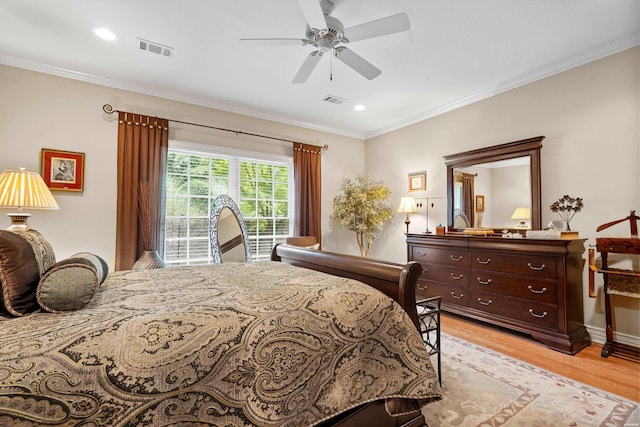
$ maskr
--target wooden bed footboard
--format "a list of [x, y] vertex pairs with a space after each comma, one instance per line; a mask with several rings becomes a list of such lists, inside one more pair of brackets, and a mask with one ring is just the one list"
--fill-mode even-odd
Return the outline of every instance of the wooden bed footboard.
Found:
[[305, 249], [304, 248], [285, 245], [276, 245], [273, 249], [271, 256], [271, 261], [278, 261], [342, 277], [351, 278], [365, 283], [381, 291], [399, 303], [409, 315], [415, 326], [419, 331], [418, 316], [416, 308], [415, 289], [416, 281], [423, 272], [419, 263], [412, 261], [406, 264], [400, 264], [357, 256]]
[[[408, 314], [419, 331], [419, 326], [415, 300], [415, 283], [422, 273], [422, 269], [419, 263], [413, 261], [403, 265], [374, 259], [322, 251], [318, 251], [285, 245], [276, 245], [273, 249], [270, 260], [282, 262], [338, 276], [354, 279], [367, 284], [379, 290], [399, 303]], [[337, 416], [326, 422], [321, 424], [322, 427], [358, 427], [362, 426], [391, 427], [426, 427], [426, 423], [423, 415], [420, 410], [401, 416], [395, 417], [386, 413], [384, 400], [380, 400], [369, 403]]]

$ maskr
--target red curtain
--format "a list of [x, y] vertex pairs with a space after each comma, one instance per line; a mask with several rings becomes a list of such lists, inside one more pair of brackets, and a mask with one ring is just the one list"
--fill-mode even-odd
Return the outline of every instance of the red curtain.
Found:
[[[129, 270], [145, 249], [158, 251], [161, 257], [164, 250], [165, 188], [169, 129], [168, 120], [135, 114], [120, 112], [118, 125], [117, 196], [116, 253], [115, 270]], [[148, 200], [144, 201], [149, 215], [156, 216], [141, 219], [148, 224], [154, 224], [153, 236], [143, 236], [139, 215], [139, 195], [141, 186], [145, 186]], [[154, 247], [145, 247], [145, 239], [148, 244]]]
[[294, 143], [294, 153], [293, 157], [296, 205], [295, 234], [301, 236], [315, 236], [320, 244], [321, 242], [321, 155], [322, 147], [299, 143]]

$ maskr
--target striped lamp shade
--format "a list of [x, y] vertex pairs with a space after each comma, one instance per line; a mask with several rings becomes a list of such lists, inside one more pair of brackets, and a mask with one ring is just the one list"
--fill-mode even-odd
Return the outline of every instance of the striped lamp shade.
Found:
[[22, 168], [18, 170], [6, 170], [0, 174], [0, 208], [17, 208], [20, 213], [11, 213], [7, 215], [12, 219], [12, 225], [8, 229], [28, 229], [26, 222], [30, 214], [21, 212], [23, 208], [32, 209], [59, 209], [58, 204], [42, 178], [37, 172], [26, 171]]

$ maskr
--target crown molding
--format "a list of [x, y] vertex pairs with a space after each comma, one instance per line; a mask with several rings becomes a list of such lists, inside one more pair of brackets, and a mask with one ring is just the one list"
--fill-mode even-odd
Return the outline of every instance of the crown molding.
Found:
[[517, 78], [504, 82], [471, 95], [454, 101], [374, 130], [365, 133], [365, 140], [391, 132], [474, 103], [528, 84], [603, 58], [633, 47], [640, 45], [640, 31], [631, 35], [564, 59], [560, 61], [538, 69]]
[[321, 126], [317, 124], [300, 121], [268, 111], [253, 109], [243, 106], [214, 99], [200, 97], [192, 95], [129, 82], [75, 71], [68, 69], [8, 55], [0, 54], [0, 64], [29, 70], [99, 85], [162, 98], [223, 111], [271, 121], [288, 125], [364, 140], [364, 134], [345, 130]]
[[94, 75], [12, 56], [0, 54], [0, 64], [16, 67], [38, 72], [143, 94], [247, 116], [251, 117], [357, 139], [364, 141], [417, 123], [534, 82], [639, 45], [640, 41], [640, 32], [630, 35], [543, 67], [516, 78], [485, 89], [467, 97], [462, 98], [362, 134], [357, 132], [321, 126], [317, 124], [292, 119], [288, 117], [268, 111], [253, 109], [240, 105], [192, 95]]

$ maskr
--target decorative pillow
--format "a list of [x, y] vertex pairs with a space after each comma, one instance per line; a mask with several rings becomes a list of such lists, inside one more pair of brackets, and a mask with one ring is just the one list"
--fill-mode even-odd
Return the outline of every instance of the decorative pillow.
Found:
[[97, 255], [87, 252], [81, 252], [73, 255], [69, 258], [85, 258], [91, 261], [97, 271], [98, 278], [101, 285], [106, 278], [108, 274], [108, 265], [104, 259]]
[[43, 272], [55, 263], [55, 257], [51, 246], [41, 234], [34, 230], [15, 231], [0, 230], [0, 276], [1, 298], [0, 311], [13, 316], [23, 316], [37, 309], [36, 292], [37, 285]]
[[79, 310], [91, 303], [97, 293], [100, 283], [100, 277], [94, 261], [88, 257], [70, 257], [53, 265], [40, 280], [37, 286], [36, 298], [39, 305], [43, 310], [55, 313], [61, 313]]

